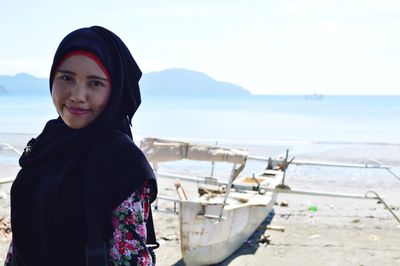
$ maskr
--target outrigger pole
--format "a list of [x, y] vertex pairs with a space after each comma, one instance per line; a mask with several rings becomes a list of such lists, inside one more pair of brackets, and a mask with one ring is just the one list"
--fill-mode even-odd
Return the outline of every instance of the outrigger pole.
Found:
[[21, 152], [12, 146], [6, 143], [1, 143], [0, 146], [0, 148], [6, 150], [10, 150], [14, 152], [20, 156], [22, 155], [22, 152]]
[[[301, 161], [294, 161], [294, 157], [288, 162], [288, 149], [286, 152], [286, 157], [282, 160], [271, 160], [270, 158], [255, 156], [248, 156], [248, 159], [263, 161], [267, 161], [269, 165], [272, 162], [278, 164], [285, 174], [287, 168], [289, 164], [302, 165], [315, 165], [331, 167], [338, 167], [361, 168], [367, 168], [382, 169], [386, 170], [393, 176], [400, 181], [399, 176], [394, 173], [389, 165], [384, 165], [380, 162], [376, 160], [369, 160], [370, 164], [367, 163], [363, 164], [337, 163], [325, 162]], [[349, 194], [335, 193], [316, 191], [293, 190], [284, 184], [284, 178], [279, 186], [273, 189], [267, 188], [266, 191], [271, 191], [279, 193], [288, 193], [304, 195], [324, 196], [333, 197], [351, 198], [362, 199], [377, 199], [382, 202], [395, 219], [400, 223], [400, 218], [395, 214], [384, 200], [374, 191], [369, 191], [362, 195]], [[370, 194], [374, 194], [376, 196], [370, 196]]]
[[[373, 164], [367, 164], [369, 163], [364, 164], [344, 163], [321, 162], [319, 161], [304, 161], [294, 160], [290, 163], [292, 164], [299, 165], [313, 165], [326, 166], [339, 167], [360, 168], [372, 168], [385, 169], [389, 169], [392, 167], [388, 165], [383, 165], [377, 162]], [[256, 156], [248, 156], [248, 159], [253, 160], [263, 161], [267, 161], [270, 159], [266, 157]], [[275, 162], [280, 162], [280, 160], [272, 160]]]
[[[298, 165], [314, 165], [332, 167], [358, 168], [379, 169], [383, 169], [387, 171], [399, 181], [400, 181], [400, 177], [397, 175], [391, 170], [392, 166], [388, 165], [384, 165], [379, 162], [380, 161], [374, 160], [369, 160], [370, 163], [361, 164], [347, 163], [334, 163], [330, 162], [310, 161], [305, 161], [293, 160], [289, 163], [291, 164]], [[268, 162], [269, 158], [265, 157], [257, 156], [248, 156], [248, 159], [251, 160], [261, 161]], [[279, 160], [273, 160], [273, 162], [277, 163], [282, 162]]]
[[16, 179], [13, 177], [10, 177], [6, 178], [1, 178], [0, 180], [0, 184], [10, 183], [14, 181]]
[[[257, 191], [261, 193], [269, 192], [284, 193], [319, 196], [336, 197], [348, 198], [365, 199], [379, 199], [378, 197], [359, 194], [334, 193], [306, 190], [294, 190], [290, 189], [270, 188], [263, 186], [239, 185], [235, 184], [231, 184], [231, 188], [242, 190], [246, 190]], [[172, 179], [178, 179], [182, 181], [187, 181], [202, 184], [214, 185], [219, 186], [226, 186], [230, 183], [217, 181], [217, 178], [201, 177], [193, 177], [174, 174], [159, 172], [158, 175], [160, 177]]]
[[[246, 190], [257, 191], [260, 193], [270, 192], [281, 193], [285, 193], [303, 195], [317, 196], [336, 197], [342, 198], [363, 199], [371, 199], [378, 200], [383, 203], [396, 220], [400, 223], [400, 220], [394, 212], [390, 208], [384, 200], [374, 191], [367, 191], [364, 195], [360, 194], [336, 193], [324, 192], [320, 191], [304, 190], [295, 190], [288, 188], [270, 188], [263, 186], [240, 185], [224, 182], [219, 182], [217, 178], [211, 177], [193, 177], [174, 174], [158, 172], [157, 176], [166, 178], [175, 179], [179, 179], [183, 181], [195, 182], [199, 184], [205, 184], [221, 186], [230, 186], [230, 188], [234, 188], [240, 190]], [[176, 210], [176, 205], [177, 200], [168, 198], [162, 198], [166, 200], [174, 201], [174, 210]]]
[[[0, 149], [13, 151], [15, 153], [20, 156], [22, 155], [22, 152], [21, 152], [17, 149], [10, 145], [6, 143], [1, 143], [0, 145]], [[8, 178], [4, 178], [0, 179], [0, 184], [3, 184], [12, 182], [16, 179], [14, 177], [10, 177]]]

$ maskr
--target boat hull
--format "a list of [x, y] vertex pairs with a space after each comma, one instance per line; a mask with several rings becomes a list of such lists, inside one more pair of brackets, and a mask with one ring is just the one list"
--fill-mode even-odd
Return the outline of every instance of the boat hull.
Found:
[[185, 201], [180, 201], [181, 248], [183, 259], [186, 265], [208, 265], [217, 263], [222, 261], [232, 254], [236, 250], [249, 238], [263, 221], [272, 209], [277, 196], [277, 193], [267, 193], [263, 195], [255, 194], [248, 202], [232, 207], [226, 206], [224, 210], [222, 219], [217, 219], [207, 218], [207, 216], [220, 216], [222, 205], [215, 204], [208, 205], [201, 202]]

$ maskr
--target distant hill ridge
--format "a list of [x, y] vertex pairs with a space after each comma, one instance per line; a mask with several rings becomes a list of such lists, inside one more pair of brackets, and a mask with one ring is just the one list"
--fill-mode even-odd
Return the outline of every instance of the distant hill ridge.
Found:
[[10, 76], [0, 75], [0, 94], [5, 93], [13, 94], [22, 93], [34, 94], [43, 93], [49, 93], [48, 84], [48, 78], [38, 78], [26, 73], [20, 73], [14, 76]]
[[201, 96], [205, 95], [214, 96], [220, 96], [224, 95], [229, 96], [241, 96], [250, 95], [250, 92], [239, 86], [231, 83], [218, 81], [215, 80], [201, 72], [194, 71], [183, 69], [172, 68], [166, 70], [144, 74], [140, 82], [143, 93], [145, 93], [160, 95], [170, 95], [168, 94], [187, 96]]
[[[161, 71], [145, 73], [140, 80], [141, 91], [143, 95], [160, 96], [202, 97], [227, 96], [248, 96], [252, 94], [249, 91], [237, 85], [226, 82], [217, 81], [201, 72], [193, 71], [185, 69], [178, 69], [174, 68]], [[38, 94], [49, 93], [48, 82], [48, 78], [38, 78], [26, 73], [20, 73], [14, 76], [10, 76], [0, 75], [0, 94], [10, 93], [11, 94]]]

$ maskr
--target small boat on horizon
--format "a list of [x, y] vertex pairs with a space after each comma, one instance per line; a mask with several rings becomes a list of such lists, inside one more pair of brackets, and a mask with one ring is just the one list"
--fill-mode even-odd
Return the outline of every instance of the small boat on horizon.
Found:
[[324, 95], [322, 94], [315, 93], [311, 94], [308, 94], [304, 95], [305, 100], [322, 100], [324, 99]]

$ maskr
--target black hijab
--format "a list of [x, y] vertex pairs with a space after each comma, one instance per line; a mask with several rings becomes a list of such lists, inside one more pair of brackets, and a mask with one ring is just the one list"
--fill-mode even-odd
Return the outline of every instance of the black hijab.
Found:
[[[133, 143], [130, 128], [131, 120], [141, 101], [138, 83], [141, 76], [141, 71], [126, 46], [119, 37], [107, 29], [97, 26], [92, 27], [79, 29], [67, 35], [60, 44], [55, 54], [49, 80], [51, 90], [55, 71], [65, 56], [74, 51], [84, 51], [94, 54], [105, 67], [111, 79], [112, 88], [110, 98], [104, 110], [91, 124], [81, 129], [70, 129], [60, 117], [47, 123], [43, 131], [37, 138], [30, 141], [20, 159], [21, 169], [11, 188], [11, 219], [13, 234], [13, 265], [85, 265], [85, 253], [84, 246], [86, 242], [85, 205], [85, 181], [89, 175], [97, 175], [100, 181], [92, 184], [93, 188], [101, 187], [100, 191], [106, 189], [105, 199], [99, 203], [106, 209], [108, 214], [146, 181], [151, 185], [152, 201], [158, 192], [153, 172], [140, 149]], [[109, 215], [99, 221], [106, 229], [102, 238], [107, 241], [113, 235]], [[97, 155], [96, 160], [92, 160], [94, 151]]]

